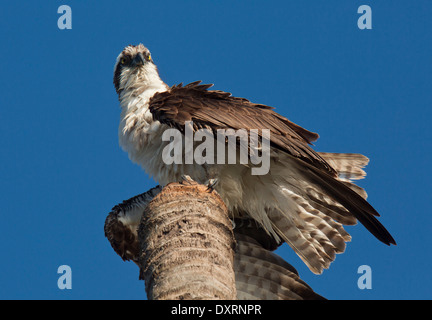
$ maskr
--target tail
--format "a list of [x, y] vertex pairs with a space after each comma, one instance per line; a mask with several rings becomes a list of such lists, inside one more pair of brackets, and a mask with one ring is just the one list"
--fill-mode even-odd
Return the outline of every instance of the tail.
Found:
[[369, 159], [363, 155], [355, 154], [319, 153], [339, 174], [336, 178], [294, 157], [281, 161], [280, 166], [273, 168], [275, 174], [284, 179], [278, 180], [277, 188], [272, 190], [272, 195], [275, 200], [266, 210], [267, 215], [270, 220], [273, 233], [289, 244], [314, 273], [321, 273], [324, 268], [328, 268], [330, 264], [335, 258], [335, 254], [341, 253], [345, 251], [346, 242], [350, 241], [351, 237], [344, 229], [344, 225], [354, 225], [359, 221], [378, 239], [388, 245], [395, 244], [393, 237], [374, 216], [379, 216], [375, 209], [365, 200], [367, 195], [364, 189], [356, 185], [353, 181], [364, 178], [366, 174], [363, 169], [368, 163]]
[[362, 198], [367, 199], [367, 195], [366, 191], [362, 188], [356, 185], [352, 180], [358, 180], [362, 179], [366, 177], [366, 172], [362, 169], [369, 164], [369, 159], [365, 156], [360, 154], [348, 153], [330, 153], [318, 152], [319, 155], [332, 167], [337, 171], [338, 175], [338, 180], [342, 182], [353, 190], [361, 196]]

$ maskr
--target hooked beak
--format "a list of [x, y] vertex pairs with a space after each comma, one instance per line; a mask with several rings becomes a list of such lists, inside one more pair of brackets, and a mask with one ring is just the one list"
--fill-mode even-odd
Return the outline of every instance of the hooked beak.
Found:
[[145, 61], [144, 55], [140, 52], [141, 53], [138, 53], [135, 57], [132, 62], [134, 63], [132, 64], [136, 66], [140, 66], [144, 65]]

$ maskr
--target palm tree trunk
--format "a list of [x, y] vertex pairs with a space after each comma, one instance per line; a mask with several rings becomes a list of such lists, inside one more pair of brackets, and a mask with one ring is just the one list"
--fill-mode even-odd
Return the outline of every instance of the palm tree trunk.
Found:
[[226, 206], [216, 192], [209, 189], [192, 181], [169, 184], [150, 202], [146, 208], [138, 230], [138, 236], [142, 250], [139, 258], [140, 272], [140, 278], [145, 280], [145, 284], [148, 300], [171, 300], [220, 299], [227, 300], [236, 299], [236, 291], [234, 270], [233, 266], [235, 241]]

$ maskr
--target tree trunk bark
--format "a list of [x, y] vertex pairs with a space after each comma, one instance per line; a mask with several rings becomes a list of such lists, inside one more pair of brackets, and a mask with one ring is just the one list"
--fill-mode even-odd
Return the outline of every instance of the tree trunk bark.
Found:
[[139, 258], [140, 272], [140, 278], [145, 280], [145, 286], [148, 299], [153, 300], [215, 300], [219, 299], [228, 300], [236, 299], [236, 291], [234, 270], [233, 266], [235, 241], [226, 206], [216, 192], [209, 189], [192, 181], [169, 184], [149, 203], [144, 212], [138, 231], [138, 236], [142, 250]]

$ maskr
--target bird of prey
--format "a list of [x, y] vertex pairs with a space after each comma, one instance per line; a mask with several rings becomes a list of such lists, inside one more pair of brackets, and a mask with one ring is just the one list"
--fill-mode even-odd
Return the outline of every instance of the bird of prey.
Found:
[[[274, 239], [255, 223], [249, 219], [237, 219], [234, 234], [236, 241], [234, 256], [234, 269], [237, 300], [320, 300], [324, 299], [299, 277], [297, 270], [279, 256], [273, 252], [278, 246]], [[106, 219], [104, 228], [105, 234], [115, 252], [125, 261], [132, 261], [139, 266], [140, 248], [137, 231], [147, 204], [163, 189], [160, 185], [146, 192], [125, 201], [113, 207]]]
[[[158, 70], [147, 48], [141, 44], [136, 46], [128, 45], [118, 56], [115, 64], [113, 81], [121, 105], [121, 116], [119, 128], [119, 142], [132, 161], [138, 164], [161, 185], [179, 181], [186, 175], [199, 183], [205, 184], [216, 179], [218, 183], [212, 187], [219, 193], [233, 218], [250, 217], [278, 243], [286, 242], [315, 274], [320, 274], [335, 258], [335, 254], [344, 252], [346, 242], [350, 240], [350, 235], [344, 230], [343, 225], [354, 225], [359, 221], [379, 240], [388, 245], [395, 244], [395, 240], [377, 219], [378, 213], [367, 201], [365, 191], [354, 184], [353, 180], [363, 178], [365, 174], [362, 168], [369, 162], [365, 156], [358, 154], [344, 154], [320, 153], [313, 150], [310, 144], [319, 138], [318, 134], [307, 130], [275, 112], [272, 107], [251, 102], [244, 98], [235, 97], [226, 92], [208, 89], [213, 85], [201, 84], [201, 80], [187, 85], [180, 84], [170, 87], [161, 80]], [[242, 129], [251, 132], [256, 129], [270, 131], [269, 172], [263, 175], [255, 175], [251, 172], [255, 166], [252, 162], [231, 164], [167, 163], [163, 162], [163, 153], [169, 142], [162, 138], [165, 131], [174, 128], [185, 134], [187, 123], [193, 123], [193, 131], [205, 128], [215, 133], [221, 129], [236, 131]]]

